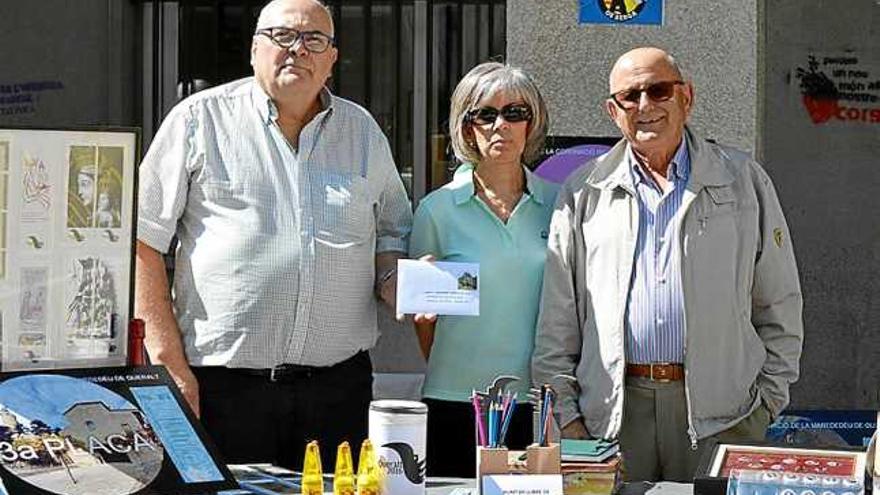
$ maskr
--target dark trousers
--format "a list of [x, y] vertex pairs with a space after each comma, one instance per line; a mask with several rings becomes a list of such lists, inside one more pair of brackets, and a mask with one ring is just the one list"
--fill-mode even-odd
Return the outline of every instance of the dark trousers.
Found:
[[225, 461], [232, 464], [265, 462], [301, 471], [306, 444], [312, 440], [319, 440], [323, 468], [332, 472], [338, 444], [347, 440], [351, 445], [353, 456], [357, 459], [361, 443], [366, 436], [369, 404], [372, 398], [372, 367], [368, 352], [364, 351], [347, 360], [330, 367], [312, 369], [284, 376], [280, 381], [271, 382], [268, 376], [255, 375], [253, 370], [240, 370], [222, 367], [192, 367], [199, 382], [201, 422], [218, 448]]
[[698, 442], [697, 449], [692, 449], [688, 433], [688, 421], [684, 381], [661, 382], [643, 378], [626, 377], [623, 421], [619, 439], [623, 457], [622, 473], [626, 481], [662, 481], [692, 482], [703, 452], [715, 441], [723, 443], [751, 442], [762, 441], [770, 421], [770, 411], [762, 405], [733, 427]]
[[[476, 469], [476, 444], [474, 410], [472, 403], [437, 400], [425, 398], [423, 402], [428, 405], [427, 468], [428, 476], [438, 476], [474, 478]], [[528, 404], [518, 404], [507, 433], [506, 444], [509, 449], [523, 449], [532, 442], [532, 406]]]

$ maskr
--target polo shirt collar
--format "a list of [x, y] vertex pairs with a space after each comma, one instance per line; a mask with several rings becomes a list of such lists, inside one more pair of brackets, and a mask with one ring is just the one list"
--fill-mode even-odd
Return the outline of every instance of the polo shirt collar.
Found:
[[[453, 197], [456, 205], [460, 205], [468, 201], [475, 193], [473, 178], [473, 174], [475, 166], [471, 163], [463, 163], [455, 170], [450, 186], [452, 189]], [[546, 195], [547, 191], [544, 190], [535, 174], [523, 165], [526, 181], [526, 189], [525, 193], [539, 204], [543, 205], [548, 199]]]

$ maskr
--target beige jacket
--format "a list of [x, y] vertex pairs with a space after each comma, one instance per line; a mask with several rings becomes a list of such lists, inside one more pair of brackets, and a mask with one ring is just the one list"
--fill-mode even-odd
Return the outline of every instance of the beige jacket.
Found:
[[[789, 231], [770, 178], [747, 154], [699, 139], [688, 128], [686, 135], [692, 170], [682, 205], [685, 211], [679, 234], [685, 314], [685, 380], [691, 442], [710, 436], [734, 425], [764, 402], [775, 418], [789, 402], [789, 385], [798, 379], [803, 334], [802, 297]], [[533, 362], [533, 377], [536, 383], [549, 383], [556, 374], [575, 375], [578, 383], [553, 381], [560, 395], [557, 409], [562, 426], [580, 417], [592, 435], [613, 438], [619, 434], [623, 410], [625, 360], [624, 318], [639, 222], [635, 188], [625, 160], [626, 142], [621, 140], [612, 150], [577, 170], [561, 188], [552, 220]]]

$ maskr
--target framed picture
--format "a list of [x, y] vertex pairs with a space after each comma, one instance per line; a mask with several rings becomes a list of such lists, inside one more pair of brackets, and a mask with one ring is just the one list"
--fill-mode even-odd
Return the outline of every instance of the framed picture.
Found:
[[748, 469], [768, 471], [845, 476], [860, 480], [864, 478], [866, 466], [866, 454], [863, 448], [855, 447], [840, 447], [812, 446], [808, 448], [791, 448], [776, 444], [743, 444], [715, 443], [707, 446], [701, 458], [694, 480], [694, 495], [723, 495], [727, 493], [728, 475], [732, 469]]
[[815, 449], [719, 444], [716, 449], [712, 464], [708, 474], [715, 477], [728, 477], [731, 470], [749, 470], [774, 471], [803, 474], [829, 475], [860, 479], [865, 474], [866, 453], [861, 451]]
[[139, 137], [138, 130], [129, 128], [74, 129], [22, 129], [0, 128], [0, 328], [2, 332], [2, 371], [120, 365], [126, 363], [127, 325], [132, 313], [134, 215]]

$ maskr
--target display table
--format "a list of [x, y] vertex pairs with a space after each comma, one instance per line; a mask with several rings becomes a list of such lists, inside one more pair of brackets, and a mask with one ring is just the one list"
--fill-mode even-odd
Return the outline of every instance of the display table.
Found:
[[[218, 495], [300, 495], [299, 474], [285, 469], [265, 464], [253, 465], [229, 465], [230, 469], [241, 485], [241, 489], [219, 492]], [[656, 483], [639, 482], [623, 484], [618, 495], [693, 495], [693, 485], [684, 483], [662, 482]], [[426, 494], [431, 495], [476, 495], [476, 482], [472, 479], [448, 478], [429, 478], [426, 483]], [[332, 495], [332, 476], [325, 476], [325, 487], [327, 495]]]
[[[300, 474], [283, 468], [266, 464], [251, 464], [247, 465], [229, 465], [230, 469], [240, 485], [240, 489], [218, 492], [219, 495], [297, 495], [301, 494]], [[439, 478], [432, 478], [427, 480], [427, 494], [434, 495], [469, 495], [476, 494], [475, 481], [471, 479]], [[325, 475], [325, 490], [328, 495], [332, 495], [332, 475]]]

